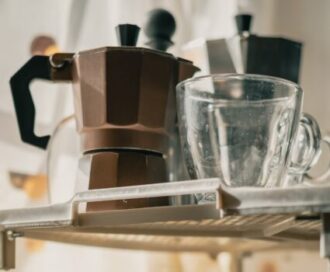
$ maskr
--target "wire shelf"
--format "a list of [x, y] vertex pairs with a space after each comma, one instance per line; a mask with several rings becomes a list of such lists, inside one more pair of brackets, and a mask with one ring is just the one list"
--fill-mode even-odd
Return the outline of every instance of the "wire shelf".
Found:
[[[238, 252], [247, 252], [274, 249], [286, 249], [301, 248], [315, 250], [320, 248], [320, 236], [325, 238], [321, 240], [323, 256], [328, 256], [327, 233], [323, 230], [328, 229], [325, 218], [330, 210], [330, 187], [262, 188], [223, 188], [218, 179], [197, 180], [95, 190], [77, 193], [69, 202], [37, 208], [8, 210], [0, 211], [0, 225], [2, 233], [2, 249], [5, 253], [1, 263], [3, 267], [14, 267], [13, 248], [15, 238], [21, 236], [25, 237], [66, 243], [106, 247], [166, 251], [203, 251], [214, 253], [223, 251]], [[216, 202], [211, 204], [156, 207], [125, 210], [114, 210], [99, 212], [80, 212], [81, 203], [105, 201], [182, 195], [206, 192], [215, 192], [217, 196]]]

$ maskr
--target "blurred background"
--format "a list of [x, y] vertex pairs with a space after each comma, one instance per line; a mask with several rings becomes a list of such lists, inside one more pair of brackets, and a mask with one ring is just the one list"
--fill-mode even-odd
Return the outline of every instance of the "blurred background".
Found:
[[[252, 32], [265, 36], [283, 36], [303, 43], [302, 65], [300, 72], [300, 83], [305, 93], [304, 104], [304, 111], [313, 115], [318, 121], [325, 134], [330, 130], [330, 108], [327, 103], [330, 99], [330, 15], [330, 1], [326, 0], [195, 0], [100, 0], [96, 1], [80, 0], [0, 0], [0, 32], [1, 36], [0, 55], [0, 127], [0, 209], [36, 206], [48, 203], [46, 168], [46, 153], [21, 142], [19, 134], [9, 87], [9, 78], [33, 55], [40, 54], [49, 55], [56, 52], [74, 52], [97, 47], [118, 45], [114, 28], [119, 23], [131, 23], [142, 26], [149, 10], [160, 7], [167, 9], [173, 13], [177, 22], [177, 30], [173, 38], [174, 45], [169, 52], [180, 56], [184, 45], [190, 41], [200, 38], [215, 39], [233, 36], [236, 31], [234, 16], [239, 13], [250, 13], [254, 15]], [[220, 260], [227, 256], [209, 256], [205, 254], [184, 254], [154, 253], [82, 247], [22, 239], [18, 242], [16, 271], [147, 271], [228, 271], [224, 265], [220, 265]], [[59, 122], [73, 113], [72, 91], [69, 84], [54, 84], [38, 81], [31, 84], [37, 110], [37, 133], [52, 133]], [[325, 264], [318, 258], [318, 253], [302, 252], [282, 253], [261, 254], [246, 258], [243, 264], [249, 271], [271, 272], [308, 270], [321, 271]], [[64, 201], [72, 195], [75, 174], [76, 160], [74, 147], [76, 138], [72, 138], [72, 143], [57, 149], [56, 162], [53, 170], [54, 176], [51, 186], [53, 194], [61, 196], [55, 201]], [[137, 45], [143, 46], [145, 38], [142, 32]], [[67, 138], [65, 132], [62, 137]]]

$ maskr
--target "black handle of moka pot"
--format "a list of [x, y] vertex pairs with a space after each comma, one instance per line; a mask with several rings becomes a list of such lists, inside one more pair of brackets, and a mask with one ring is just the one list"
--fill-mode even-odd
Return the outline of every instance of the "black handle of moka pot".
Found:
[[34, 56], [22, 67], [11, 77], [10, 82], [11, 90], [14, 102], [15, 109], [18, 122], [21, 139], [25, 142], [44, 149], [46, 148], [50, 137], [49, 135], [45, 136], [38, 136], [34, 133], [35, 117], [35, 108], [31, 93], [29, 86], [30, 82], [34, 79], [38, 79], [51, 80], [51, 65], [48, 56]]
[[50, 57], [48, 56], [34, 56], [10, 78], [10, 85], [15, 107], [16, 115], [18, 122], [21, 139], [24, 142], [46, 150], [50, 137], [49, 135], [42, 136], [38, 136], [34, 133], [35, 119], [35, 108], [31, 92], [29, 86], [32, 80], [37, 79], [63, 81], [71, 80], [71, 67], [67, 64], [72, 62], [73, 53], [57, 53]]

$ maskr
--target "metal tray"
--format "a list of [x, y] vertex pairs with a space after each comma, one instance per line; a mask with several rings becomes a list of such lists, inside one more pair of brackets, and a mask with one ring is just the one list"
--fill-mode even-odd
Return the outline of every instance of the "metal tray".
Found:
[[[24, 237], [75, 244], [105, 247], [166, 251], [204, 251], [212, 253], [223, 251], [228, 251], [236, 254], [260, 250], [301, 248], [315, 250], [321, 249], [322, 256], [326, 257], [330, 256], [330, 240], [328, 233], [330, 222], [328, 214], [330, 210], [330, 187], [260, 188], [223, 188], [218, 179], [197, 180], [95, 190], [77, 193], [71, 200], [65, 203], [35, 208], [6, 210], [0, 211], [1, 248], [0, 261], [0, 268], [9, 269], [15, 267], [15, 238]], [[213, 204], [159, 207], [125, 210], [115, 210], [100, 212], [80, 212], [82, 203], [91, 202], [183, 195], [207, 192], [215, 192], [218, 200]]]

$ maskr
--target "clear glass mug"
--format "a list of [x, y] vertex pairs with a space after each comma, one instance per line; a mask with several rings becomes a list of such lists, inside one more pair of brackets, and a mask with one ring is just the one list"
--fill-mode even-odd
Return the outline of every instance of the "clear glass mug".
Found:
[[[177, 87], [178, 113], [181, 140], [187, 168], [192, 178], [200, 178], [219, 177], [225, 186], [238, 187], [249, 186], [262, 187], [283, 186], [287, 175], [304, 175], [319, 157], [321, 137], [319, 126], [315, 120], [309, 115], [301, 113], [303, 92], [299, 86], [289, 81], [278, 78], [259, 75], [221, 74], [193, 78], [182, 82]], [[214, 195], [205, 194], [200, 200], [213, 200]], [[304, 145], [295, 144], [299, 138], [304, 138]]]

